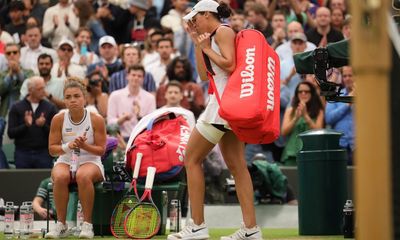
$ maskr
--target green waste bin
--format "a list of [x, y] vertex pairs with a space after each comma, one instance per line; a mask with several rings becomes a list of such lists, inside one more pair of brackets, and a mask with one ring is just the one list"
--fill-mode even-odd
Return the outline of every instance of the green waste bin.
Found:
[[312, 130], [299, 134], [299, 136], [303, 142], [303, 147], [298, 156], [299, 198], [298, 214], [299, 218], [299, 235], [342, 235], [342, 211], [347, 195], [347, 158], [346, 151], [339, 146], [339, 140], [342, 134], [329, 129], [322, 129], [320, 130]]

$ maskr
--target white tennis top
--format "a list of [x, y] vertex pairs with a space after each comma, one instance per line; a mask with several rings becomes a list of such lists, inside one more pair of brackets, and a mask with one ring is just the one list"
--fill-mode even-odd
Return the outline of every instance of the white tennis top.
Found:
[[[209, 99], [206, 108], [197, 121], [214, 124], [219, 124], [228, 126], [228, 123], [218, 115], [219, 105], [215, 94], [209, 95]], [[226, 84], [227, 84], [229, 75], [222, 69], [210, 60], [212, 68], [215, 74], [214, 79], [217, 90], [220, 97], [222, 97]], [[215, 41], [215, 37], [211, 37], [211, 47], [217, 54], [222, 55], [219, 48]]]

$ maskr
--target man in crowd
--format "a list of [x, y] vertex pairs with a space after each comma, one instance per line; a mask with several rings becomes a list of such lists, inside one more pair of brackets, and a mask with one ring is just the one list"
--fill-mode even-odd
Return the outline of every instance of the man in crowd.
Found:
[[61, 40], [65, 38], [74, 39], [74, 36], [79, 27], [79, 20], [73, 11], [73, 4], [68, 0], [59, 0], [57, 4], [53, 6], [48, 8], [45, 13], [43, 21], [43, 35], [45, 38], [49, 38], [54, 49], [58, 47]]
[[10, 106], [16, 101], [20, 99], [20, 90], [22, 85], [25, 80], [33, 75], [33, 71], [25, 69], [20, 66], [20, 50], [19, 45], [12, 43], [6, 45], [5, 52], [8, 67], [7, 70], [0, 73], [0, 95], [1, 99], [0, 108], [0, 117], [6, 117]]
[[116, 124], [119, 126], [122, 137], [127, 141], [133, 129], [139, 120], [144, 116], [150, 113], [156, 109], [156, 104], [154, 95], [146, 91], [141, 87], [144, 77], [145, 71], [142, 65], [134, 65], [128, 69], [127, 80], [128, 78], [128, 84], [125, 88], [117, 90], [111, 93], [108, 101], [107, 122], [109, 124]]
[[328, 8], [324, 7], [320, 7], [316, 12], [316, 18], [315, 20], [316, 28], [308, 30], [306, 34], [308, 40], [316, 45], [316, 46], [321, 47], [325, 47], [329, 43], [336, 42], [344, 39], [342, 33], [338, 31], [331, 27], [331, 12]]
[[[175, 80], [181, 83], [181, 86], [183, 90], [183, 98], [180, 102], [181, 106], [193, 112], [197, 118], [204, 109], [205, 105], [204, 95], [202, 90], [199, 85], [192, 81], [192, 66], [187, 58], [179, 57], [175, 57], [172, 61], [167, 67], [167, 76], [170, 81]], [[157, 91], [157, 106], [160, 107], [166, 104], [165, 94], [166, 90], [166, 86], [162, 84]]]
[[26, 69], [30, 69], [35, 72], [39, 71], [38, 70], [37, 60], [39, 56], [44, 53], [48, 54], [52, 57], [53, 61], [57, 61], [57, 54], [55, 50], [50, 48], [45, 47], [41, 45], [41, 41], [42, 37], [40, 29], [38, 26], [32, 26], [28, 27], [25, 33], [26, 42], [26, 46], [21, 48], [21, 63], [22, 67]]
[[171, 39], [167, 38], [163, 38], [157, 41], [157, 51], [160, 55], [160, 59], [149, 66], [146, 66], [146, 71], [150, 72], [153, 76], [156, 84], [156, 88], [157, 88], [161, 85], [165, 84], [167, 82], [166, 69], [167, 65], [171, 62], [171, 58], [173, 53], [173, 42]]
[[[64, 83], [62, 79], [51, 76], [51, 70], [53, 66], [53, 61], [51, 56], [43, 52], [37, 59], [37, 63], [40, 76], [44, 79], [45, 83], [45, 95], [48, 101], [52, 102], [59, 110], [65, 107], [63, 100], [63, 87]], [[25, 98], [28, 93], [27, 81], [25, 81], [21, 88], [21, 99]]]
[[67, 39], [62, 39], [59, 43], [57, 50], [58, 57], [59, 61], [58, 62], [53, 64], [53, 67], [51, 71], [51, 75], [58, 78], [62, 79], [63, 81], [69, 76], [74, 76], [79, 77], [83, 79], [85, 76], [85, 69], [84, 67], [77, 64], [71, 62], [71, 59], [73, 55], [74, 45], [74, 44], [71, 40]]
[[50, 129], [50, 124], [53, 117], [57, 112], [56, 106], [44, 100], [45, 94], [45, 83], [43, 78], [36, 76], [28, 79], [28, 89], [29, 93], [26, 98], [14, 104], [11, 108], [9, 115], [8, 135], [11, 139], [15, 139], [15, 162], [16, 168], [51, 168], [53, 165], [53, 159], [48, 152], [48, 137]]
[[[353, 164], [354, 138], [354, 122], [353, 117], [354, 111], [352, 103], [332, 102], [328, 102], [326, 106], [325, 117], [327, 125], [328, 124], [334, 129], [339, 132], [343, 134], [340, 139], [339, 145], [346, 149], [348, 154], [348, 164], [351, 165]], [[355, 96], [355, 86], [353, 78], [353, 72], [351, 66], [343, 66], [342, 69], [342, 78], [343, 84], [345, 88], [342, 93], [345, 96]]]

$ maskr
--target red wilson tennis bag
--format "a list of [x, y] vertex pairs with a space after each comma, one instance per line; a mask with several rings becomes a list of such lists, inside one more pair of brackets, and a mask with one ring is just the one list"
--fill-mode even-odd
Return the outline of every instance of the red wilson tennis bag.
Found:
[[213, 88], [220, 105], [219, 115], [228, 122], [231, 128], [241, 141], [254, 144], [265, 143], [271, 143], [279, 137], [280, 131], [280, 64], [278, 56], [272, 48], [267, 43], [263, 34], [256, 30], [248, 29], [239, 32], [236, 36], [236, 68], [229, 78], [229, 79], [221, 99], [219, 96], [212, 76], [212, 72], [208, 71], [211, 87]]
[[177, 175], [183, 169], [185, 150], [190, 134], [190, 128], [183, 116], [177, 116], [173, 113], [168, 113], [157, 118], [153, 119], [148, 123], [147, 128], [136, 137], [130, 149], [128, 150], [126, 158], [127, 158], [126, 167], [129, 169], [134, 169], [136, 154], [140, 151], [143, 155], [139, 173], [139, 177], [145, 177], [147, 173], [147, 168], [151, 166], [156, 168], [156, 179], [161, 181], [169, 179]]

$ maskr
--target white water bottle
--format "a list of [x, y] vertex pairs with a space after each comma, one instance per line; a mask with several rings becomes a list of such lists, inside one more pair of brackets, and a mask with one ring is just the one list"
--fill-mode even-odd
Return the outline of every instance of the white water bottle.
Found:
[[71, 155], [70, 170], [72, 179], [75, 179], [78, 166], [78, 164], [80, 153], [80, 149], [78, 148], [74, 148]]
[[12, 202], [6, 202], [5, 209], [4, 223], [5, 223], [4, 231], [4, 235], [6, 239], [10, 239], [14, 237], [14, 224], [15, 218], [14, 203]]
[[81, 201], [78, 201], [77, 208], [76, 225], [77, 229], [76, 230], [78, 233], [78, 235], [81, 231], [82, 225], [84, 221], [84, 218], [82, 206], [80, 202]]
[[20, 210], [20, 238], [23, 239], [28, 239], [33, 232], [34, 212], [33, 214], [32, 202], [30, 201], [26, 201], [28, 202], [23, 202], [21, 207]]

